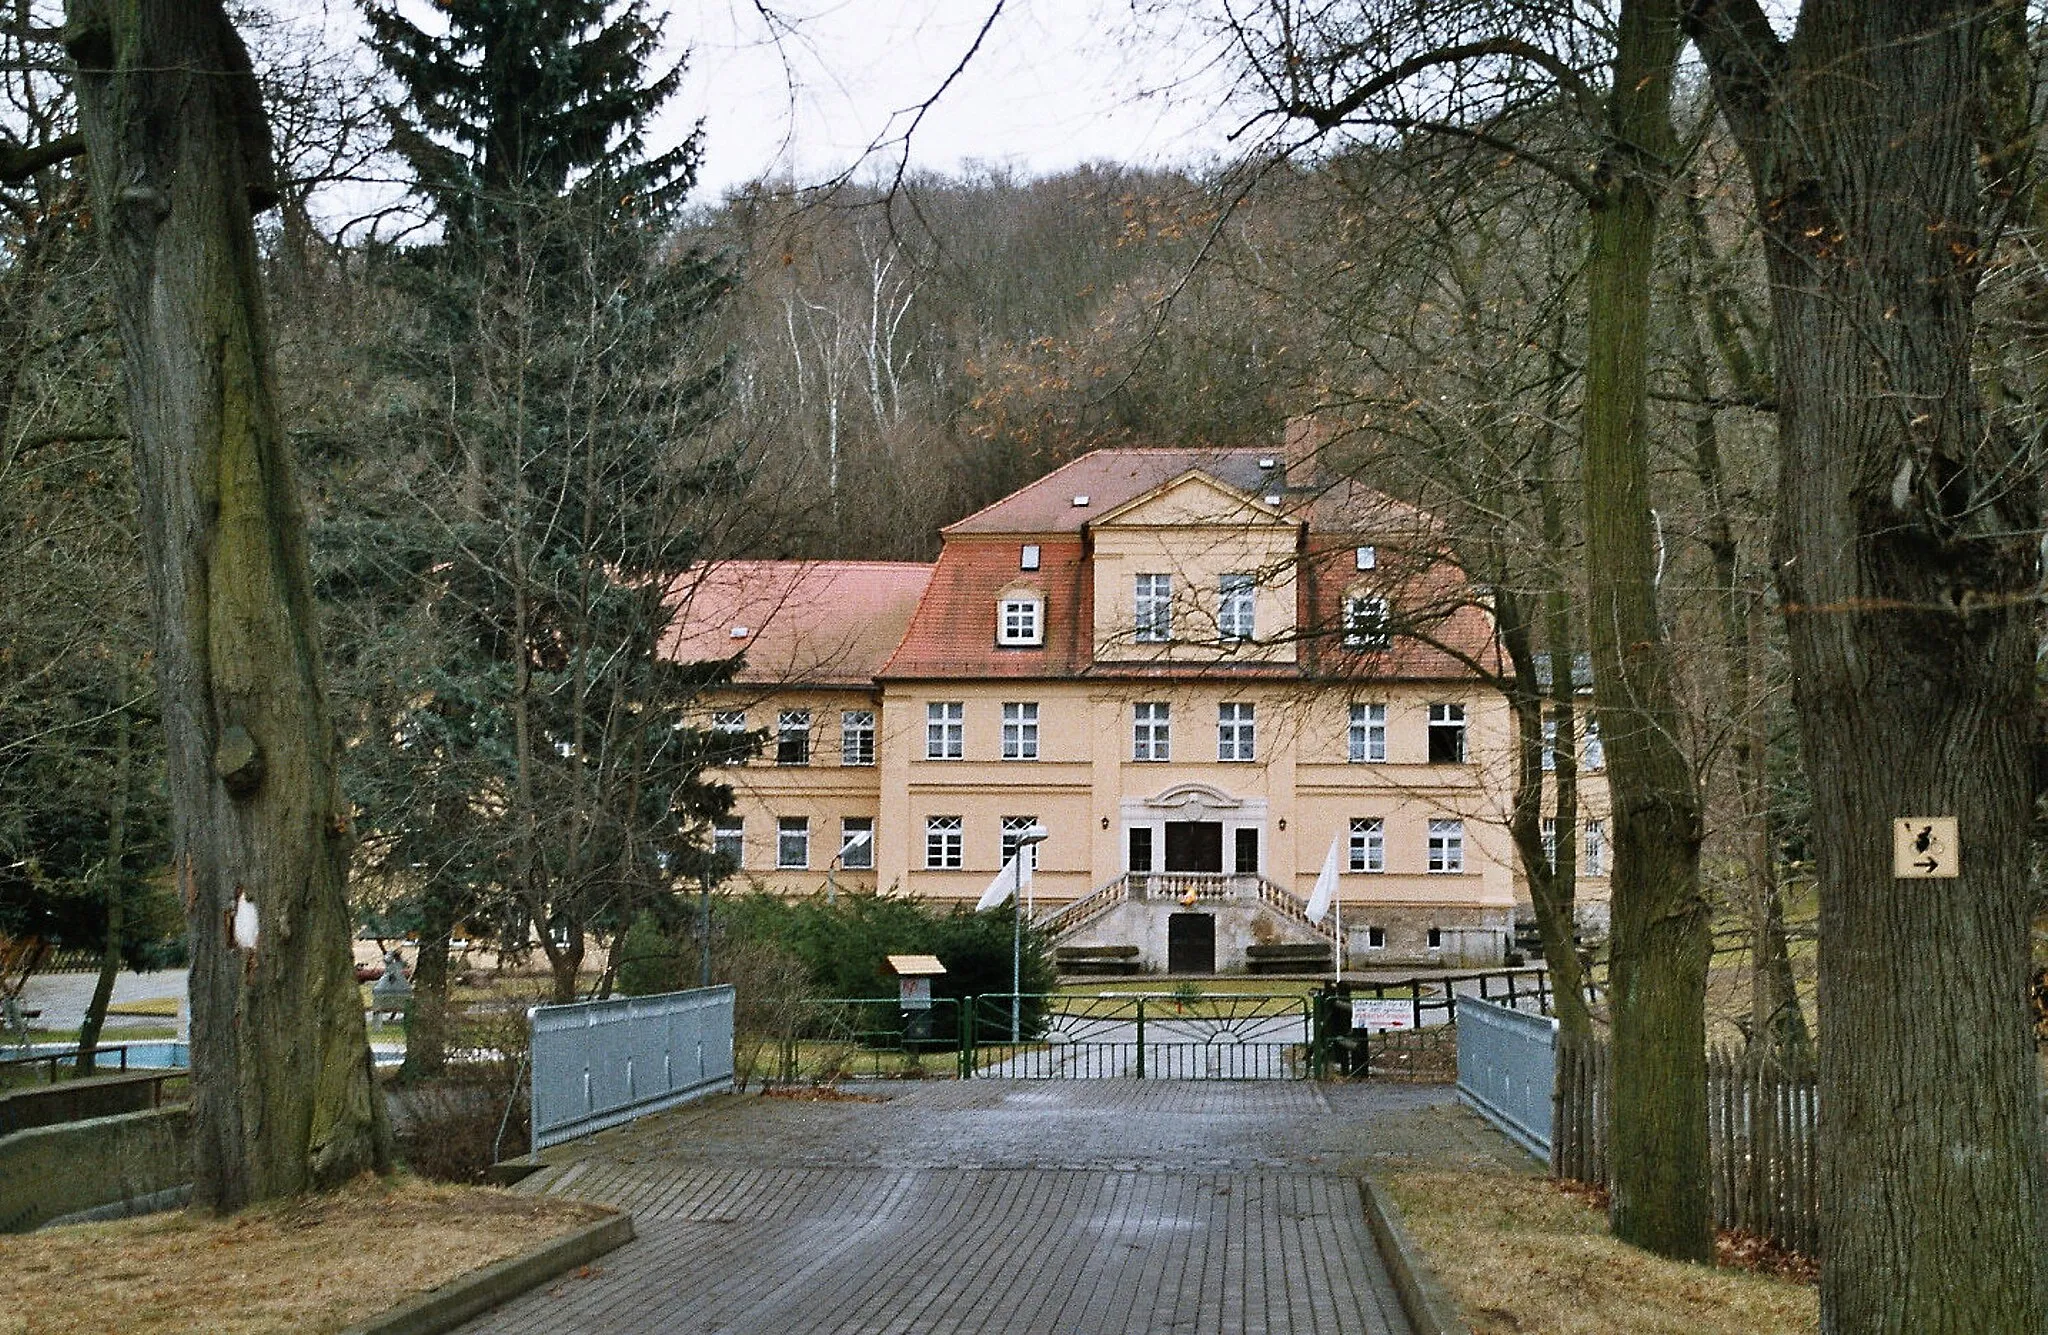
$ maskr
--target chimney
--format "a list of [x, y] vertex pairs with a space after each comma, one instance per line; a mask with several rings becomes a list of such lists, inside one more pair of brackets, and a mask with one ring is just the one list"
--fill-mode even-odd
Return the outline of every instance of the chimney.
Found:
[[1285, 481], [1288, 486], [1298, 488], [1312, 488], [1323, 469], [1322, 452], [1334, 441], [1341, 429], [1338, 424], [1328, 419], [1309, 413], [1288, 418], [1285, 425], [1281, 455]]

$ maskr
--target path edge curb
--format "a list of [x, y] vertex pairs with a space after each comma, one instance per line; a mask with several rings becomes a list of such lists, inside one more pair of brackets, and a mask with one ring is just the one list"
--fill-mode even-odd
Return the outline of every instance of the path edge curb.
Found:
[[1417, 1335], [1471, 1335], [1470, 1327], [1462, 1320], [1457, 1305], [1439, 1281], [1404, 1226], [1397, 1206], [1384, 1183], [1369, 1175], [1358, 1182], [1369, 1228], [1392, 1280], [1402, 1308]]
[[622, 1212], [581, 1227], [523, 1253], [452, 1279], [363, 1323], [346, 1328], [340, 1335], [442, 1335], [467, 1321], [627, 1243], [636, 1236], [632, 1216]]

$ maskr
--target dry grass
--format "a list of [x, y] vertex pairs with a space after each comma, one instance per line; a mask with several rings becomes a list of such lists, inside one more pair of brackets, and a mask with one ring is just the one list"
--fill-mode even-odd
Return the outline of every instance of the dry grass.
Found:
[[228, 1219], [178, 1212], [112, 1223], [52, 1229], [0, 1241], [0, 1335], [81, 1335], [117, 1329], [128, 1335], [170, 1335], [175, 1332], [241, 1335], [286, 1331], [301, 1335], [338, 1331], [478, 1267], [515, 1255], [607, 1212], [593, 1206], [399, 1178], [388, 1181], [366, 1179], [338, 1192], [252, 1208]]
[[1478, 1335], [1774, 1335], [1818, 1330], [1817, 1294], [1811, 1287], [1745, 1273], [1666, 1261], [1628, 1247], [1607, 1235], [1604, 1214], [1543, 1177], [1506, 1174], [1405, 1173], [1388, 1181], [1410, 1231]]
[[179, 1014], [180, 998], [176, 996], [167, 996], [114, 1002], [108, 1006], [106, 1013], [109, 1017], [139, 1017], [174, 1018]]

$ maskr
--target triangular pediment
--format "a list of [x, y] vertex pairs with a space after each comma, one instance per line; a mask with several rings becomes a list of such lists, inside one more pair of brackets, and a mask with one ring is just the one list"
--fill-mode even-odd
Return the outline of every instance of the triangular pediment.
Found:
[[1231, 486], [1199, 469], [1192, 469], [1128, 501], [1093, 520], [1090, 526], [1098, 530], [1110, 527], [1171, 527], [1216, 525], [1236, 527], [1288, 524], [1276, 505], [1268, 504], [1264, 499]]

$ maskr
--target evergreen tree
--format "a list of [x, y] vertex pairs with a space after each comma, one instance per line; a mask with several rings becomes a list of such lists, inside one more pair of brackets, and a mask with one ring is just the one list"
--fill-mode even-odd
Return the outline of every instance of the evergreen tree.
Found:
[[449, 241], [496, 241], [527, 203], [571, 198], [595, 202], [651, 220], [667, 216], [695, 184], [698, 134], [661, 153], [649, 155], [644, 132], [651, 117], [678, 89], [684, 62], [654, 74], [662, 27], [637, 0], [446, 0], [438, 7], [446, 26], [432, 34], [404, 17], [395, 3], [364, 0], [371, 47], [404, 95], [382, 106], [395, 148], [412, 170], [415, 191], [446, 227]]
[[707, 863], [705, 824], [730, 803], [729, 789], [705, 781], [706, 739], [683, 723], [690, 701], [731, 665], [677, 666], [657, 653], [672, 585], [717, 542], [743, 475], [705, 436], [721, 402], [725, 359], [710, 343], [709, 313], [730, 285], [725, 265], [679, 243], [664, 225], [694, 178], [695, 137], [661, 155], [647, 153], [642, 128], [674, 90], [680, 67], [650, 73], [660, 31], [634, 3], [526, 2], [448, 4], [444, 32], [429, 36], [386, 5], [366, 4], [377, 52], [406, 95], [386, 113], [420, 197], [442, 224], [442, 242], [388, 255], [381, 267], [406, 315], [377, 349], [390, 389], [345, 466], [354, 495], [326, 541], [325, 586], [355, 630], [351, 668], [361, 689], [355, 761], [367, 845], [384, 888], [421, 931], [414, 1070], [439, 1061], [448, 934], [463, 919], [494, 916], [515, 943], [539, 924], [559, 1000], [574, 999], [586, 931], [620, 931], [646, 903]]

